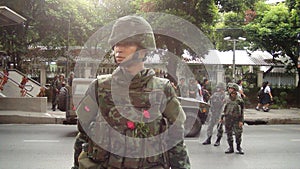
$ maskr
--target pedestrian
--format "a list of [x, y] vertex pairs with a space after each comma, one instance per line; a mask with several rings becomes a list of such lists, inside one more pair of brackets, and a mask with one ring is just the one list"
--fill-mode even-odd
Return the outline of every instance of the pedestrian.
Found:
[[[82, 141], [87, 140], [89, 144], [84, 144], [83, 149], [79, 157], [79, 168], [99, 168], [103, 169], [110, 168], [118, 169], [125, 168], [139, 168], [160, 169], [179, 168], [186, 169], [190, 168], [190, 164], [188, 155], [183, 136], [184, 134], [184, 127], [185, 115], [176, 95], [175, 91], [169, 80], [155, 77], [155, 71], [144, 67], [144, 61], [147, 53], [156, 48], [152, 29], [148, 22], [143, 18], [138, 16], [126, 16], [117, 20], [114, 25], [108, 41], [114, 52], [115, 63], [119, 66], [112, 74], [99, 76], [96, 80], [91, 83], [85, 97], [81, 102], [77, 110], [80, 134], [82, 134]], [[167, 135], [161, 135], [167, 130]], [[138, 30], [142, 31], [137, 34]]]
[[180, 78], [180, 83], [178, 85], [178, 90], [176, 91], [178, 91], [177, 95], [181, 97], [188, 97], [188, 86], [186, 85], [185, 78]]
[[210, 95], [211, 97], [209, 90], [208, 92], [208, 88], [209, 80], [208, 79], [204, 79], [202, 85], [201, 84], [201, 89], [203, 100], [204, 102], [208, 102], [210, 98]]
[[74, 78], [74, 72], [70, 72], [68, 80], [68, 84], [71, 88], [72, 87], [72, 83]]
[[62, 86], [63, 81], [65, 84], [65, 78], [64, 74], [60, 74], [59, 76], [55, 76], [53, 84], [52, 88], [53, 87], [52, 103], [52, 110], [55, 111], [56, 109], [57, 103], [58, 105], [58, 101], [59, 97], [58, 99], [59, 92]]
[[55, 75], [51, 83], [52, 95], [52, 103], [51, 101], [52, 105], [52, 110], [55, 111], [56, 109], [56, 103], [57, 105], [56, 100], [57, 91], [56, 84], [59, 76], [57, 75]]
[[67, 87], [66, 88], [66, 84], [65, 81], [62, 81], [60, 91], [59, 89], [58, 100], [58, 109], [62, 111], [66, 111], [68, 110], [69, 96], [69, 91]]
[[196, 80], [197, 89], [196, 92], [196, 99], [203, 102], [203, 97], [202, 88], [201, 84], [199, 80]]
[[243, 86], [242, 83], [243, 85], [243, 81], [242, 80], [238, 80], [237, 83], [239, 87], [239, 91], [238, 93], [243, 99], [247, 96], [244, 94]]
[[193, 79], [190, 79], [189, 82], [188, 86], [189, 96], [191, 98], [196, 98], [198, 94], [199, 90], [199, 85], [198, 85], [199, 83]]
[[[209, 116], [207, 117], [210, 117], [209, 122], [207, 128], [207, 139], [201, 144], [206, 145], [211, 144], [211, 140], [214, 126], [219, 122], [221, 115], [221, 114], [223, 111], [223, 109], [225, 101], [225, 92], [226, 84], [222, 82], [219, 82], [216, 87], [216, 91], [214, 92], [210, 98], [209, 102], [210, 104]], [[222, 137], [222, 134], [217, 136], [217, 140], [216, 141], [215, 146], [218, 146]]]
[[264, 112], [268, 112], [269, 110], [269, 106], [273, 100], [273, 97], [271, 92], [271, 88], [269, 87], [269, 83], [270, 82], [267, 81], [263, 82], [262, 86], [259, 91], [258, 94], [258, 99], [259, 101], [257, 107], [256, 105], [256, 110], [258, 110], [259, 111], [261, 107]]
[[225, 152], [227, 154], [233, 153], [234, 152], [233, 143], [233, 131], [235, 135], [235, 140], [237, 148], [237, 154], [244, 154], [244, 152], [242, 148], [241, 147], [242, 137], [244, 118], [244, 110], [243, 112], [244, 106], [244, 102], [243, 100], [238, 94], [239, 89], [237, 84], [235, 83], [228, 83], [228, 90], [229, 96], [228, 94], [225, 98], [224, 117], [225, 115], [225, 130], [227, 134], [227, 140], [229, 147]]

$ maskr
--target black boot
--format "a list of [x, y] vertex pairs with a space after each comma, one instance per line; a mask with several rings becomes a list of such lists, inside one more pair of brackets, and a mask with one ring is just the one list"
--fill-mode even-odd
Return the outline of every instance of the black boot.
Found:
[[205, 145], [211, 144], [211, 136], [207, 138], [202, 144]]
[[227, 154], [235, 153], [234, 152], [233, 145], [229, 145], [229, 148], [224, 152]]
[[218, 137], [214, 145], [215, 146], [219, 146], [220, 145], [220, 141], [222, 137]]
[[243, 149], [239, 146], [241, 145], [237, 145], [237, 150], [236, 154], [240, 154], [243, 155], [244, 153]]

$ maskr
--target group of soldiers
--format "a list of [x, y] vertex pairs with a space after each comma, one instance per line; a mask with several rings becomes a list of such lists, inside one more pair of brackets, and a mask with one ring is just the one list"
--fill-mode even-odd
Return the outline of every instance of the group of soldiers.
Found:
[[206, 145], [210, 145], [214, 127], [217, 123], [217, 138], [214, 146], [219, 146], [223, 133], [223, 124], [225, 124], [225, 128], [227, 135], [227, 140], [229, 147], [225, 152], [227, 154], [233, 153], [234, 151], [233, 143], [234, 139], [233, 140], [233, 135], [235, 135], [235, 140], [236, 144], [237, 154], [245, 154], [241, 146], [243, 128], [244, 118], [244, 102], [239, 91], [239, 86], [235, 83], [228, 83], [227, 88], [227, 92], [225, 91], [226, 87], [225, 83], [217, 83], [216, 90], [211, 97], [209, 101], [210, 103], [210, 118], [207, 129], [207, 139], [201, 144]]
[[[138, 169], [142, 168], [153, 169], [167, 169], [172, 168], [191, 169], [191, 166], [188, 153], [184, 139], [184, 124], [186, 117], [179, 101], [174, 87], [169, 80], [155, 76], [155, 71], [144, 67], [144, 60], [148, 53], [156, 49], [155, 41], [153, 31], [150, 25], [143, 17], [132, 15], [119, 18], [114, 22], [108, 39], [108, 43], [114, 57], [115, 63], [119, 66], [111, 74], [98, 76], [90, 85], [84, 97], [81, 101], [76, 110], [78, 118], [78, 128], [79, 132], [74, 145], [74, 164], [73, 169]], [[238, 88], [236, 84], [230, 83], [228, 86], [228, 95], [224, 94], [224, 98], [219, 102], [224, 105], [225, 127], [227, 132], [229, 148], [225, 153], [233, 153], [233, 140], [232, 135], [234, 130], [236, 138], [238, 152], [242, 154], [243, 152], [240, 146], [243, 120], [243, 101], [237, 94]], [[212, 105], [211, 111], [220, 111], [223, 107], [215, 107], [213, 101], [218, 95], [216, 91], [210, 100]], [[219, 85], [220, 90], [226, 88]], [[210, 142], [211, 136], [208, 137]]]
[[188, 84], [186, 84], [186, 80], [183, 76], [181, 79], [180, 77], [179, 83], [175, 88], [177, 96], [184, 97], [194, 98], [201, 101], [205, 102], [209, 102], [208, 101], [211, 95], [207, 88], [209, 82], [208, 79], [204, 79], [202, 84], [199, 80], [192, 79], [194, 78], [190, 79], [189, 80]]

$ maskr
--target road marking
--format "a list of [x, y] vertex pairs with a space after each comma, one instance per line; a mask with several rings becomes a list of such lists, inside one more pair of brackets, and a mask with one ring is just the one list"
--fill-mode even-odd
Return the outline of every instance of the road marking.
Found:
[[300, 128], [290, 128], [293, 130], [298, 130], [299, 132]]
[[184, 139], [185, 142], [199, 142], [200, 144], [200, 140], [198, 139]]
[[58, 140], [23, 140], [23, 142], [32, 143], [57, 143], [60, 141]]
[[45, 113], [45, 115], [46, 115], [50, 117], [52, 116], [48, 113]]
[[291, 139], [291, 141], [296, 142], [300, 142], [300, 139]]

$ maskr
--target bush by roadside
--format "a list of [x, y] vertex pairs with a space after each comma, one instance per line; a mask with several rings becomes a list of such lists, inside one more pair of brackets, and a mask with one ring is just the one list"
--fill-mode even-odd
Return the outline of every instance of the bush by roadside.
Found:
[[[270, 108], [274, 109], [291, 108], [293, 107], [300, 108], [300, 105], [297, 103], [299, 95], [297, 91], [297, 88], [287, 87], [282, 87], [280, 88], [271, 88], [273, 97], [273, 102]], [[245, 104], [246, 108], [255, 108], [258, 102], [257, 94], [260, 88], [256, 87], [250, 88], [246, 88], [245, 86], [244, 91], [247, 96], [245, 99]]]

